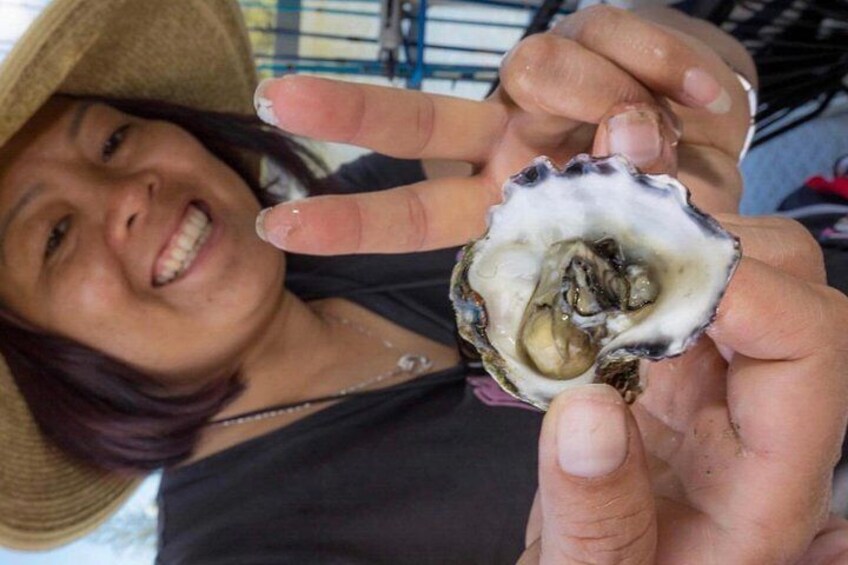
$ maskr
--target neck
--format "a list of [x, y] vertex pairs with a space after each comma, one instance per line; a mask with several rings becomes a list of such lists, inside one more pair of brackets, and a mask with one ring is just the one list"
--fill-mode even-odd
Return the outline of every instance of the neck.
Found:
[[[338, 298], [306, 303], [286, 291], [242, 360], [240, 371], [246, 387], [243, 393], [215, 416], [215, 420], [227, 418], [281, 404], [292, 404], [315, 398], [333, 395], [344, 389], [396, 367], [400, 356], [405, 353], [423, 354], [433, 361], [433, 370], [439, 370], [455, 364], [458, 358], [454, 348], [433, 342], [401, 328], [354, 304]], [[318, 405], [297, 413], [224, 428], [208, 428], [202, 433], [193, 455], [186, 463], [200, 459], [226, 448], [275, 429], [322, 407]], [[412, 371], [400, 378], [414, 377], [419, 373]], [[348, 323], [338, 323], [338, 319], [346, 319]], [[392, 379], [390, 384], [398, 383], [398, 379]], [[384, 340], [390, 341], [392, 345], [385, 345]]]
[[343, 355], [345, 341], [339, 338], [338, 329], [321, 316], [321, 308], [304, 302], [287, 290], [282, 295], [273, 315], [245, 356], [240, 371], [245, 387], [244, 392], [216, 416], [221, 418], [262, 408], [271, 404], [291, 402], [322, 395], [328, 384], [320, 377], [332, 371]]

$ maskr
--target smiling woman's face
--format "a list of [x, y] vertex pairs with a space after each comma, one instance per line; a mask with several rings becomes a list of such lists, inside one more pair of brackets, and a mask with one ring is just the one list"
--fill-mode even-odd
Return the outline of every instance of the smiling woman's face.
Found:
[[50, 101], [18, 136], [0, 150], [0, 297], [12, 310], [38, 326], [81, 342], [172, 382], [189, 384], [235, 368], [244, 352], [276, 308], [283, 288], [284, 256], [257, 238], [253, 224], [260, 206], [241, 177], [202, 146], [194, 137], [173, 124], [135, 118], [104, 105], [58, 98]]

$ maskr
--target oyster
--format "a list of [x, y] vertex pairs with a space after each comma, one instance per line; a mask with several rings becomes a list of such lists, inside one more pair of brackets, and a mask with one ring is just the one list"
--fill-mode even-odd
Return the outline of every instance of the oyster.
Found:
[[640, 174], [624, 157], [593, 158], [580, 154], [560, 171], [543, 157], [505, 183], [503, 203], [490, 209], [486, 235], [468, 244], [453, 272], [450, 293], [461, 335], [478, 349], [485, 367], [507, 392], [544, 410], [562, 389], [578, 384], [600, 382], [614, 385], [629, 402], [641, 391], [638, 367], [640, 359], [657, 360], [682, 354], [701, 335], [714, 318], [717, 306], [742, 254], [738, 240], [689, 202], [689, 191], [671, 176]]

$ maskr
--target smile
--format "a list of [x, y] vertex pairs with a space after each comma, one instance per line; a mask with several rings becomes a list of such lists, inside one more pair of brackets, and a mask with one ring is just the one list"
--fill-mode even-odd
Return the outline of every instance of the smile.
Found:
[[154, 286], [162, 286], [175, 280], [188, 271], [202, 247], [212, 232], [212, 225], [210, 217], [193, 202], [188, 207], [185, 215], [180, 225], [156, 260], [154, 271]]

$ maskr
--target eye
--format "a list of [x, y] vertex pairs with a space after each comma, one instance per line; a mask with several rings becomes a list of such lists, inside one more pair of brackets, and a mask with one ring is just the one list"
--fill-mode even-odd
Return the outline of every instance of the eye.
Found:
[[118, 128], [110, 135], [101, 148], [101, 158], [104, 163], [109, 161], [121, 146], [126, 138], [126, 137], [131, 126], [131, 124], [125, 124]]
[[66, 216], [53, 227], [48, 237], [45, 247], [44, 259], [49, 259], [58, 249], [65, 237], [70, 227], [70, 216]]

